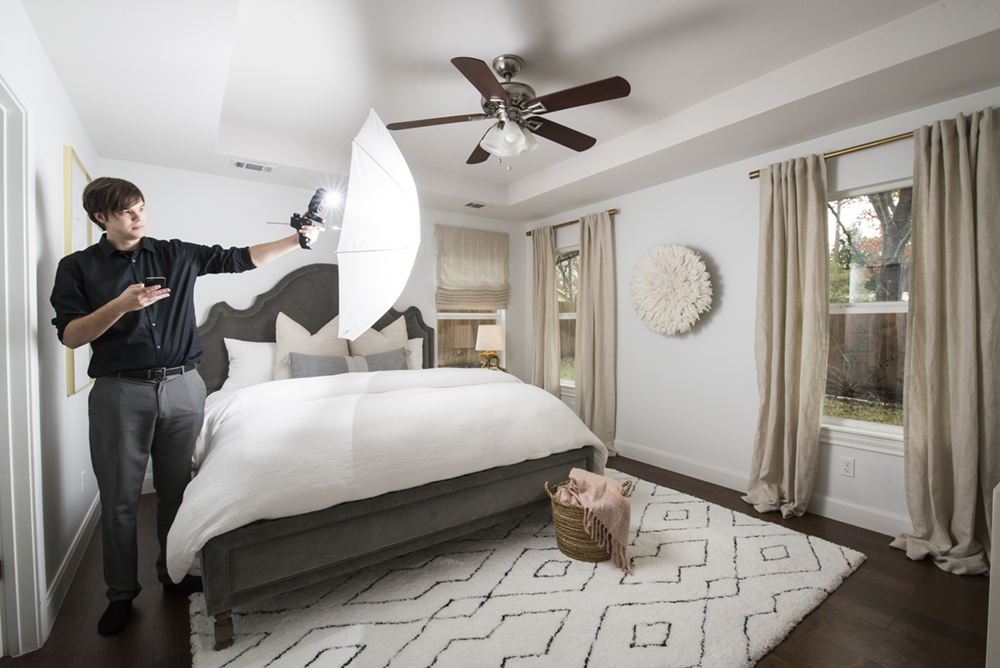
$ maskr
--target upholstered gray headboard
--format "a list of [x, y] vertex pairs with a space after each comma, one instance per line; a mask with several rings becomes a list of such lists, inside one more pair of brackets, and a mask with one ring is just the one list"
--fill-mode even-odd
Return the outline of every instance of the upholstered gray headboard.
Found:
[[[339, 313], [339, 281], [338, 266], [334, 264], [313, 264], [292, 271], [267, 292], [258, 296], [250, 307], [244, 310], [238, 310], [223, 302], [212, 305], [205, 323], [197, 329], [205, 351], [197, 369], [205, 382], [208, 393], [220, 389], [228, 375], [228, 356], [223, 339], [227, 338], [260, 342], [275, 342], [275, 324], [278, 312], [282, 312], [314, 334]], [[378, 330], [393, 322], [401, 315], [405, 316], [408, 338], [423, 338], [423, 368], [433, 368], [435, 356], [434, 330], [425, 324], [417, 307], [411, 307], [402, 312], [391, 309], [372, 326]]]

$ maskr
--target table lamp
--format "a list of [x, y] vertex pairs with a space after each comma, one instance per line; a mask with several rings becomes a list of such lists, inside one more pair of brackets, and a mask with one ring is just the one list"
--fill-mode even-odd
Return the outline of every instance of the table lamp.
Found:
[[485, 351], [480, 354], [480, 360], [484, 369], [492, 369], [507, 372], [507, 370], [499, 366], [499, 357], [495, 351], [504, 350], [504, 341], [502, 327], [499, 325], [479, 325], [475, 349], [479, 351]]

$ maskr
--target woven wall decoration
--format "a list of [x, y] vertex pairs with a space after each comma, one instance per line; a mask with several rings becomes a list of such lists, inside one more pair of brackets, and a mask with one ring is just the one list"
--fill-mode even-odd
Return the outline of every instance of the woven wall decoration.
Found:
[[686, 247], [666, 244], [652, 247], [640, 257], [633, 270], [629, 287], [632, 305], [645, 326], [652, 331], [662, 334], [671, 335], [689, 331], [702, 313], [710, 308], [712, 299], [712, 287], [706, 267], [698, 254]]

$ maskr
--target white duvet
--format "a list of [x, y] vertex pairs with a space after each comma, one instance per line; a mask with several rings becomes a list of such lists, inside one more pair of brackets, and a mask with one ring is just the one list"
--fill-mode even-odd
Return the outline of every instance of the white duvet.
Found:
[[189, 485], [167, 540], [167, 564], [170, 577], [177, 582], [188, 572], [198, 552], [210, 538], [255, 521], [297, 515], [335, 505], [591, 445], [596, 446], [599, 473], [606, 463], [607, 449], [561, 400], [508, 374], [476, 369], [432, 369], [362, 373], [274, 381], [208, 397], [204, 424], [194, 456], [195, 477]]

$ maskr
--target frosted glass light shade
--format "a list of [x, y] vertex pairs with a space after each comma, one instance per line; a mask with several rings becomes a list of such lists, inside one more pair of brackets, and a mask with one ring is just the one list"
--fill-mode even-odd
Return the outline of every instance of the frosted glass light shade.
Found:
[[504, 349], [504, 341], [502, 327], [499, 325], [479, 325], [475, 350], [484, 351], [498, 351]]
[[537, 141], [530, 132], [513, 121], [506, 121], [501, 129], [501, 121], [488, 131], [479, 144], [482, 148], [492, 154], [502, 157], [512, 157], [527, 152], [537, 146]]

